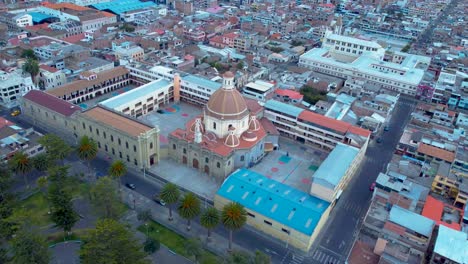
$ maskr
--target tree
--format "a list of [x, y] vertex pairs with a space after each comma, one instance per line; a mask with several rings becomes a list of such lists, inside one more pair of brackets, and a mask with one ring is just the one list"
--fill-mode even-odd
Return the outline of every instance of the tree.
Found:
[[255, 254], [253, 257], [253, 263], [256, 264], [270, 264], [271, 262], [271, 257], [259, 250], [257, 250], [256, 249]]
[[200, 201], [197, 196], [196, 196], [192, 193], [187, 193], [182, 199], [178, 209], [179, 213], [179, 214], [182, 218], [187, 219], [187, 230], [191, 230], [191, 220], [198, 216], [200, 214], [201, 210]]
[[13, 209], [16, 205], [15, 200], [16, 197], [10, 188], [12, 184], [11, 176], [8, 169], [0, 163], [0, 237], [7, 238], [14, 234], [16, 227], [15, 223], [10, 217], [13, 213]]
[[220, 220], [220, 216], [219, 212], [216, 208], [212, 207], [210, 207], [201, 214], [200, 219], [200, 224], [207, 229], [207, 239], [209, 240], [211, 236], [211, 230], [213, 229], [219, 224]]
[[244, 251], [234, 251], [229, 254], [225, 262], [227, 263], [225, 264], [250, 264], [254, 261], [252, 261], [252, 257], [248, 252]]
[[90, 194], [91, 200], [91, 204], [97, 213], [104, 218], [117, 219], [121, 216], [121, 214], [118, 191], [117, 192], [114, 182], [110, 178], [106, 176], [98, 179], [96, 183], [91, 189]]
[[237, 69], [240, 70], [242, 70], [244, 66], [244, 64], [241, 60], [237, 65]]
[[160, 249], [160, 243], [159, 241], [148, 237], [145, 242], [144, 245], [144, 251], [147, 253], [152, 254]]
[[38, 61], [31, 58], [28, 58], [24, 64], [23, 63], [22, 69], [24, 73], [29, 73], [34, 84], [35, 82], [36, 84], [36, 77], [39, 73], [39, 65]]
[[247, 219], [246, 216], [247, 214], [243, 206], [238, 203], [230, 203], [225, 205], [222, 210], [221, 216], [222, 222], [225, 228], [229, 230], [229, 240], [228, 251], [232, 251], [232, 237], [233, 231], [241, 228], [245, 223]]
[[12, 264], [27, 264], [31, 263], [40, 264], [48, 264], [51, 259], [47, 244], [45, 238], [37, 233], [29, 231], [24, 231], [17, 233], [11, 244], [11, 247], [13, 254]]
[[52, 134], [46, 134], [37, 141], [46, 149], [46, 153], [54, 160], [60, 160], [63, 164], [63, 159], [64, 159], [72, 152], [72, 148], [61, 138], [56, 135]]
[[[49, 182], [47, 176], [42, 176], [38, 178], [36, 182], [38, 187], [39, 187], [42, 193], [46, 199], [47, 201], [47, 190]], [[49, 211], [50, 213], [50, 209], [49, 207]]]
[[195, 263], [198, 263], [203, 254], [203, 251], [201, 243], [199, 239], [196, 239], [193, 238], [186, 240], [184, 246], [186, 253], [195, 260]]
[[147, 222], [152, 219], [152, 215], [150, 210], [146, 210], [138, 212], [137, 217], [138, 220], [143, 222]]
[[98, 152], [98, 148], [96, 142], [88, 137], [87, 136], [83, 136], [80, 140], [78, 145], [77, 152], [79, 158], [87, 162], [89, 173], [91, 173], [91, 166], [90, 162], [96, 157]]
[[63, 183], [53, 182], [49, 188], [49, 200], [51, 204], [51, 219], [57, 226], [62, 228], [65, 232], [69, 233], [74, 225], [80, 219], [73, 207], [72, 198], [71, 194], [68, 188], [64, 188]]
[[127, 171], [127, 168], [124, 162], [120, 160], [117, 160], [113, 162], [110, 167], [108, 173], [112, 178], [117, 180], [119, 185], [119, 191], [121, 188], [121, 177], [125, 175]]
[[172, 213], [172, 206], [178, 202], [180, 196], [180, 192], [178, 188], [175, 184], [171, 183], [167, 183], [163, 188], [160, 194], [160, 198], [165, 201], [168, 206], [169, 213], [169, 217], [168, 220], [171, 221], [173, 220]]
[[401, 50], [401, 52], [408, 52], [409, 51], [411, 47], [411, 43], [409, 43], [405, 45]]
[[131, 232], [123, 225], [115, 220], [111, 219], [105, 219], [97, 222], [95, 229], [90, 230], [89, 234], [85, 237], [83, 245], [80, 250], [80, 255], [81, 263], [86, 264], [104, 263], [121, 264], [131, 263], [135, 264], [146, 263], [144, 259], [145, 255], [139, 242], [133, 237]]
[[33, 50], [31, 49], [26, 49], [25, 51], [24, 49], [21, 55], [21, 58], [31, 59], [35, 60], [39, 60], [38, 59]]
[[38, 171], [41, 172], [45, 172], [51, 165], [51, 160], [49, 155], [42, 153], [31, 158], [32, 160], [33, 167]]
[[32, 170], [33, 166], [31, 160], [25, 153], [21, 152], [17, 152], [8, 162], [9, 165], [12, 171], [18, 175], [19, 174], [23, 175], [25, 183], [27, 186], [28, 189], [29, 187], [28, 181], [26, 175]]

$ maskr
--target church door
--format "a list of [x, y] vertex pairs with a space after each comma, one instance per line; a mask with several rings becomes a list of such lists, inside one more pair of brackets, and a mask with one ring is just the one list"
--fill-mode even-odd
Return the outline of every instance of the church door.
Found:
[[183, 164], [187, 164], [187, 157], [185, 156], [183, 156]]
[[205, 165], [204, 170], [205, 173], [209, 175], [209, 166], [207, 165]]
[[193, 159], [193, 168], [194, 168], [198, 169], [199, 167], [199, 163], [197, 159]]

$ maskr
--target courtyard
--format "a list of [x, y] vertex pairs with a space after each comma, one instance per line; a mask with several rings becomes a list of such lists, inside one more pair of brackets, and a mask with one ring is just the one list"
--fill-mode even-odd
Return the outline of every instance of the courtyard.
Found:
[[138, 86], [134, 85], [130, 84], [125, 87], [121, 88], [105, 94], [95, 97], [82, 103], [78, 104], [82, 109], [86, 110], [93, 107], [99, 103], [108, 99], [116, 96], [129, 91], [137, 87]]

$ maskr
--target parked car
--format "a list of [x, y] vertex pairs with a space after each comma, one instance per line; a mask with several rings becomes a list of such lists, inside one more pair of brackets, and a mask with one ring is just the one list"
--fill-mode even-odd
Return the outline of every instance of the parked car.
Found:
[[389, 126], [385, 126], [384, 129], [384, 131], [389, 131], [389, 129], [390, 131]]
[[134, 184], [130, 183], [126, 183], [125, 186], [128, 187], [128, 188], [133, 190], [137, 188], [136, 187]]
[[11, 112], [11, 116], [13, 117], [17, 116], [21, 114], [21, 111], [19, 110], [15, 110]]
[[163, 114], [164, 112], [164, 111], [160, 109], [159, 108], [156, 112], [160, 114]]
[[379, 138], [375, 141], [378, 143], [382, 143], [383, 139], [382, 141], [382, 138]]
[[153, 199], [154, 201], [163, 206], [167, 205], [166, 204], [165, 201], [160, 198], [158, 194], [156, 194]]
[[372, 182], [369, 188], [370, 191], [374, 191], [376, 184], [374, 181], [373, 184]]

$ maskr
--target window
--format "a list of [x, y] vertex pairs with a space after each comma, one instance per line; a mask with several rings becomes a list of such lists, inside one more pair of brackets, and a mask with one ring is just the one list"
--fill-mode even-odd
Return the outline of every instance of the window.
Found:
[[103, 132], [103, 136], [105, 140], [106, 138], [106, 132]]
[[220, 162], [217, 162], [217, 168], [220, 168]]
[[244, 161], [245, 158], [243, 154], [240, 158], [240, 161]]
[[185, 153], [187, 152], [185, 148], [183, 150], [183, 154], [187, 154]]
[[100, 133], [99, 129], [97, 129], [96, 127], [96, 133], [99, 137]]
[[101, 148], [101, 145], [99, 141], [97, 142], [98, 144], [98, 148]]
[[111, 142], [115, 141], [114, 140], [114, 139], [113, 135], [110, 136]]
[[115, 155], [115, 150], [116, 149], [112, 148], [112, 154]]
[[129, 155], [126, 155], [127, 162], [130, 162], [130, 158]]
[[151, 141], [150, 145], [150, 149], [153, 149], [153, 143]]
[[129, 146], [128, 142], [125, 143], [127, 150], [129, 147]]
[[87, 128], [86, 127], [84, 121], [82, 124], [83, 129]]
[[105, 143], [105, 151], [107, 152], [108, 151], [108, 147]]
[[286, 229], [282, 228], [282, 231], [288, 234], [289, 236], [290, 232], [290, 231]]
[[89, 130], [92, 134], [92, 126], [90, 124], [89, 129]]
[[272, 226], [272, 223], [266, 220], [264, 220], [264, 223], [269, 225]]
[[121, 140], [122, 139], [118, 138], [118, 143], [119, 147], [121, 144]]
[[247, 212], [247, 215], [253, 218], [255, 218], [255, 215], [249, 212]]
[[207, 156], [205, 159], [205, 163], [209, 163], [209, 158]]
[[134, 152], [138, 151], [137, 150], [136, 145], [133, 146]]
[[213, 122], [213, 129], [216, 129], [216, 122]]
[[122, 152], [119, 151], [119, 158], [122, 158]]
[[137, 160], [135, 158], [134, 160], [134, 165], [137, 166], [138, 164]]
[[173, 144], [173, 150], [176, 150], [176, 146], [177, 145]]

